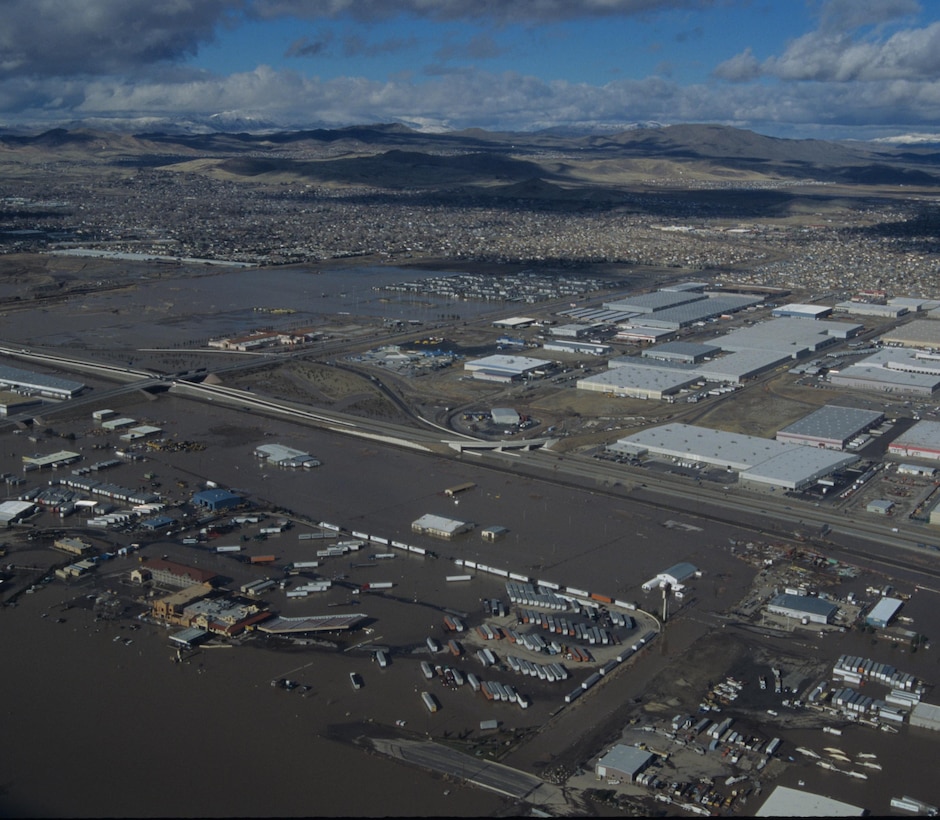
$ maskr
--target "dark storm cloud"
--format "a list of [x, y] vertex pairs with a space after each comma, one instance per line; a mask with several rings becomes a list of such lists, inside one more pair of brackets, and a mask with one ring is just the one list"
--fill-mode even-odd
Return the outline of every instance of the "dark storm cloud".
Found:
[[162, 61], [174, 60], [193, 55], [202, 43], [212, 40], [216, 29], [245, 5], [241, 0], [93, 0], [3, 0], [0, 27], [0, 77], [89, 75], [132, 72], [140, 67]]

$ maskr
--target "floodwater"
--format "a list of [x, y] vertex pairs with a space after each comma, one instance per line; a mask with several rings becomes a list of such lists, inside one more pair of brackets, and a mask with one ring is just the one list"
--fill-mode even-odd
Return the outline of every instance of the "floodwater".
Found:
[[[176, 272], [172, 278], [144, 279], [128, 276], [129, 289], [86, 294], [43, 309], [40, 323], [33, 313], [12, 312], [4, 318], [4, 338], [26, 344], [54, 346], [126, 346], [130, 338], [135, 346], [170, 346], [196, 338], [238, 334], [263, 326], [288, 327], [319, 327], [326, 322], [333, 326], [356, 317], [435, 323], [444, 317], [466, 320], [506, 307], [502, 304], [482, 301], [459, 301], [445, 297], [402, 294], [383, 290], [387, 285], [437, 276], [442, 272], [423, 272], [388, 266], [364, 266], [338, 269], [215, 269], [182, 279]], [[292, 314], [280, 315], [267, 312], [278, 309], [294, 310]]]
[[[0, 683], [5, 747], [0, 813], [4, 816], [332, 816], [489, 815], [503, 803], [497, 796], [434, 777], [325, 737], [328, 724], [367, 719], [381, 693], [374, 676], [359, 693], [351, 690], [346, 659], [324, 654], [297, 655], [244, 648], [205, 650], [188, 662], [175, 663], [164, 633], [147, 626], [135, 631], [113, 622], [95, 621], [92, 611], [73, 609], [60, 613], [55, 605], [65, 589], [55, 585], [22, 599], [16, 609], [4, 609], [0, 643], [8, 668]], [[270, 680], [287, 674], [314, 687], [305, 694], [271, 687]]]

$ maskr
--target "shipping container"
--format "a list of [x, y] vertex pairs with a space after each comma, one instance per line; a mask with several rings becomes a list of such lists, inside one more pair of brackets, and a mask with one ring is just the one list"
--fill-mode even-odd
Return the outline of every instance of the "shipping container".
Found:
[[430, 713], [438, 712], [439, 705], [435, 697], [431, 694], [427, 692], [422, 692], [421, 697], [424, 704]]

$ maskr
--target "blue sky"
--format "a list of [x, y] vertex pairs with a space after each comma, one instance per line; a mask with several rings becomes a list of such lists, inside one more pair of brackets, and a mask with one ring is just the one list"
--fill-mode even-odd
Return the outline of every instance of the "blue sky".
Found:
[[635, 122], [718, 122], [779, 136], [867, 138], [936, 133], [940, 124], [940, 4], [932, 0], [0, 0], [0, 126], [40, 126], [85, 120], [99, 125], [126, 123], [136, 128], [167, 122], [265, 123], [286, 128], [396, 122], [434, 130], [479, 127], [496, 130], [527, 130], [560, 126], [617, 128]]

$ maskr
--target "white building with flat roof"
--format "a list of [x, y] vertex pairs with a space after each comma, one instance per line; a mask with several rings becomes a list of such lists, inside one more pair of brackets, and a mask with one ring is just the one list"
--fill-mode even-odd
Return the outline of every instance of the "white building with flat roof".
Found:
[[832, 449], [843, 450], [848, 442], [880, 423], [884, 418], [883, 412], [833, 405], [825, 405], [777, 432], [776, 441]]
[[639, 456], [662, 456], [681, 461], [689, 461], [713, 465], [738, 472], [740, 481], [786, 489], [798, 489], [808, 486], [820, 478], [857, 461], [857, 456], [783, 443], [767, 439], [672, 422], [624, 437], [608, 447], [610, 451]]
[[667, 368], [641, 364], [624, 364], [600, 373], [577, 381], [576, 385], [578, 389], [615, 395], [621, 397], [660, 400], [696, 382], [699, 378], [697, 373], [673, 368]]
[[777, 786], [759, 809], [755, 812], [755, 817], [819, 817], [862, 816], [866, 814], [866, 810], [860, 807], [807, 791], [784, 786]]
[[915, 457], [940, 460], [940, 422], [921, 420], [892, 442], [887, 449], [890, 454], [905, 457]]

